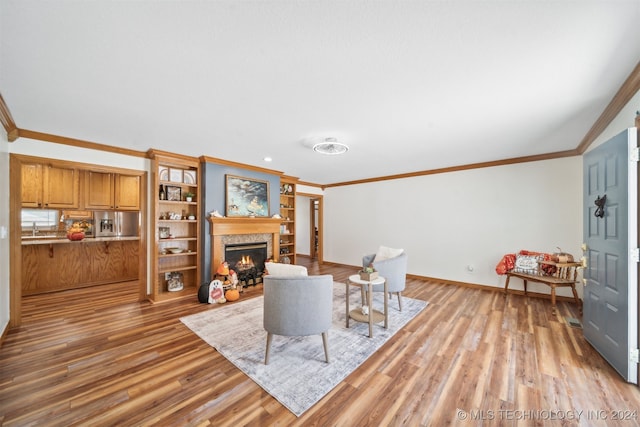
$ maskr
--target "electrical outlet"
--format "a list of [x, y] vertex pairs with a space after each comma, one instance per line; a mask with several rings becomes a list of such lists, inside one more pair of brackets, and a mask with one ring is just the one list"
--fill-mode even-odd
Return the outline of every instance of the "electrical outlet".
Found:
[[171, 274], [170, 272], [166, 272], [165, 275], [165, 280], [169, 280], [171, 278]]
[[5, 226], [1, 226], [0, 229], [0, 239], [6, 239], [8, 234], [7, 227]]

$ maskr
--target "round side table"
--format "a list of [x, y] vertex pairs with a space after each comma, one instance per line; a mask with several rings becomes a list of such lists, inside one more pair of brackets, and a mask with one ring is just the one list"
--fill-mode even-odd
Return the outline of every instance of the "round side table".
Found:
[[[381, 276], [369, 281], [361, 279], [357, 273], [348, 277], [346, 284], [346, 327], [349, 328], [349, 323], [350, 319], [369, 324], [369, 338], [373, 337], [373, 324], [378, 323], [384, 320], [384, 329], [388, 328], [388, 296], [387, 283], [385, 278]], [[367, 315], [363, 314], [361, 309], [349, 310], [349, 286], [359, 286], [363, 295], [366, 289], [367, 299], [367, 304], [369, 311]], [[384, 291], [384, 312], [373, 309], [372, 305], [373, 285], [379, 285], [383, 283]]]

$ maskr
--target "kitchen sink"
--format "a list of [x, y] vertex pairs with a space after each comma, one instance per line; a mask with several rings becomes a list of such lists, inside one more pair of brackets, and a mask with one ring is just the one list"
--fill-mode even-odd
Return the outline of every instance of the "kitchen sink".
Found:
[[56, 234], [40, 234], [38, 235], [25, 235], [21, 236], [23, 240], [28, 240], [47, 239], [57, 239], [66, 237], [64, 236], [60, 236]]

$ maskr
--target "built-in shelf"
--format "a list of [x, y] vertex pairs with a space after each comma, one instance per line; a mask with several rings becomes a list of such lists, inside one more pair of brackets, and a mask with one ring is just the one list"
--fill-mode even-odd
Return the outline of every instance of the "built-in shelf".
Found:
[[296, 188], [296, 179], [282, 177], [280, 184], [280, 214], [281, 218], [280, 223], [280, 247], [278, 260], [281, 262], [296, 264], [295, 235], [295, 210]]
[[[199, 159], [152, 150], [149, 155], [152, 160], [153, 197], [152, 212], [155, 250], [152, 255], [152, 288], [150, 299], [155, 302], [165, 301], [181, 297], [192, 296], [196, 299], [200, 281], [200, 259], [198, 255], [201, 241], [200, 198], [200, 188], [201, 180]], [[178, 291], [169, 290], [168, 276], [177, 276], [184, 286]], [[167, 248], [175, 246], [184, 250], [180, 253], [164, 253]], [[185, 193], [194, 193], [193, 200], [187, 202]]]

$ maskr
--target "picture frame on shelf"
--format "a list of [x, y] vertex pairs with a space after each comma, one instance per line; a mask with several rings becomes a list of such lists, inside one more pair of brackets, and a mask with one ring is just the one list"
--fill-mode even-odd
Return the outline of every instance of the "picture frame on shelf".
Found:
[[182, 194], [181, 196], [182, 191], [181, 187], [175, 186], [171, 186], [167, 185], [166, 188], [166, 196], [168, 201], [181, 201], [182, 199]]
[[226, 174], [226, 217], [269, 217], [269, 181], [237, 176]]
[[174, 168], [169, 168], [169, 181], [178, 183], [182, 183], [183, 181], [183, 170]]
[[160, 181], [168, 181], [169, 177], [169, 168], [165, 166], [159, 166], [158, 169], [158, 176]]
[[192, 170], [184, 170], [183, 173], [183, 183], [186, 184], [190, 185], [194, 185], [197, 183], [196, 180], [196, 171]]
[[179, 272], [171, 272], [167, 281], [167, 291], [172, 292], [180, 291], [184, 288], [183, 279], [183, 273]]
[[159, 227], [159, 238], [162, 239], [166, 239], [170, 238], [170, 227]]

